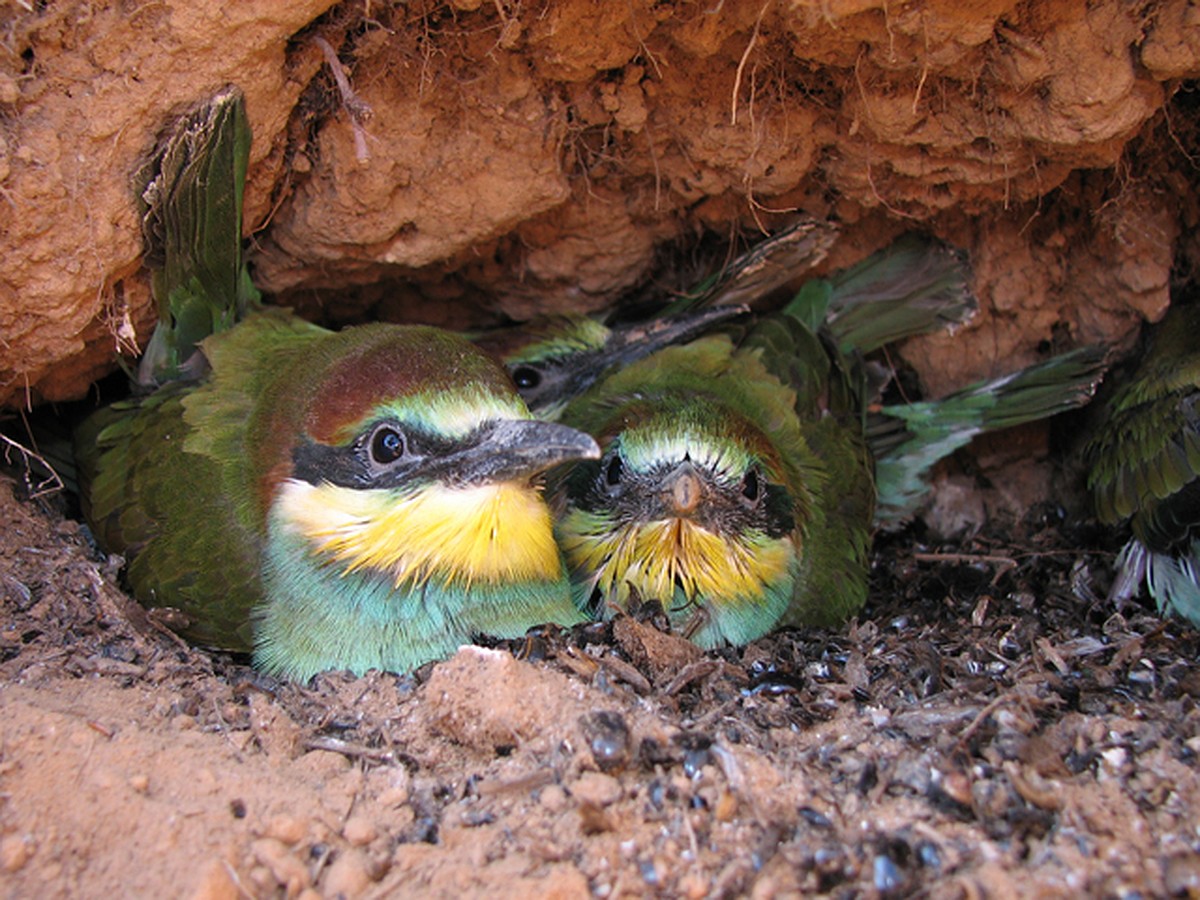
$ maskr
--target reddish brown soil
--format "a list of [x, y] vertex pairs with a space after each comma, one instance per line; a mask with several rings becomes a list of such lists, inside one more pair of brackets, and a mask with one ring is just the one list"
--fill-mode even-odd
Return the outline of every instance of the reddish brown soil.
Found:
[[708, 654], [632, 620], [493, 649], [471, 647], [410, 677], [323, 675], [308, 686], [267, 681], [239, 662], [189, 649], [146, 623], [93, 558], [77, 526], [17, 501], [0, 485], [0, 610], [0, 871], [7, 896], [369, 897], [374, 896], [909, 896], [1194, 896], [1200, 889], [1195, 812], [1200, 801], [1199, 635], [1134, 609], [1122, 616], [1078, 598], [1102, 556], [1064, 549], [1061, 533], [1027, 521], [1022, 536], [924, 549], [907, 536], [880, 547], [871, 602], [861, 620], [838, 632], [782, 633], [738, 651]]
[[[842, 234], [824, 268], [847, 265], [911, 227], [930, 231], [971, 252], [981, 313], [959, 333], [911, 341], [898, 350], [931, 394], [1030, 360], [1040, 343], [1127, 342], [1138, 321], [1164, 312], [1171, 277], [1197, 271], [1200, 36], [1188, 1], [1037, 3], [1016, 0], [627, 2], [332, 3], [328, 0], [111, 4], [11, 0], [0, 8], [0, 399], [10, 406], [73, 398], [144, 342], [153, 319], [138, 227], [134, 174], [176, 112], [230, 81], [245, 88], [254, 135], [246, 220], [256, 281], [276, 300], [332, 325], [377, 318], [472, 326], [549, 310], [604, 310], [645, 290], [675, 288], [801, 213], [837, 222]], [[356, 897], [361, 896], [1200, 896], [1198, 635], [1178, 623], [1088, 600], [1092, 574], [1102, 589], [1114, 537], [1027, 519], [958, 545], [923, 546], [912, 532], [883, 544], [866, 613], [841, 631], [779, 634], [740, 650], [704, 655], [637, 622], [460, 654], [409, 677], [324, 675], [308, 686], [268, 682], [238, 661], [185, 648], [133, 608], [75, 525], [0, 486], [0, 891], [6, 896]], [[986, 509], [1012, 512], [1060, 491], [1044, 465], [1046, 431], [1030, 429], [989, 442], [946, 483], [933, 523], [978, 522], [980, 469], [992, 474]], [[338, 94], [317, 38], [336, 49], [366, 117]]]

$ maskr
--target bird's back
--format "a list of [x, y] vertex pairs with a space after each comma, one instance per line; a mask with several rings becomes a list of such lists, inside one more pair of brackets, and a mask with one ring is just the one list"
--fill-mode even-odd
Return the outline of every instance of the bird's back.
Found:
[[262, 516], [248, 436], [262, 393], [278, 375], [283, 362], [324, 331], [276, 309], [252, 316], [237, 328], [208, 339], [203, 348], [213, 369], [202, 383], [172, 382], [148, 395], [132, 398], [95, 412], [76, 430], [75, 445], [85, 517], [102, 546], [127, 558], [127, 579], [138, 601], [147, 607], [176, 609], [191, 623], [176, 630], [199, 644], [236, 650], [250, 650], [249, 611], [261, 595]]

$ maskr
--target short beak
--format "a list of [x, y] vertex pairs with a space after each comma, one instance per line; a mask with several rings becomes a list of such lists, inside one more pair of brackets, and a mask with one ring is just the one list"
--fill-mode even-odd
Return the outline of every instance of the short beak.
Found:
[[661, 491], [662, 502], [671, 515], [678, 517], [690, 516], [702, 502], [705, 492], [703, 482], [694, 465], [689, 461], [684, 461], [667, 475], [662, 484]]
[[486, 484], [529, 478], [562, 462], [584, 459], [598, 459], [601, 454], [599, 446], [589, 435], [560, 424], [536, 420], [500, 420], [482, 433], [479, 440], [452, 456], [443, 480], [463, 484]]

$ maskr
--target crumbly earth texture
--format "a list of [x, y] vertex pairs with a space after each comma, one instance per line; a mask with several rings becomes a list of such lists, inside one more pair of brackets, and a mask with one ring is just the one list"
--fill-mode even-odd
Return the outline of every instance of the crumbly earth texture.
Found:
[[871, 601], [861, 617], [840, 630], [778, 633], [739, 650], [707, 653], [634, 618], [489, 648], [473, 646], [412, 675], [328, 673], [305, 685], [266, 680], [240, 661], [186, 647], [133, 605], [113, 580], [114, 561], [97, 558], [79, 526], [0, 485], [0, 884], [11, 897], [174, 896], [195, 898], [444, 896], [448, 897], [1117, 896], [1197, 896], [1200, 723], [1200, 635], [1180, 623], [1086, 599], [1109, 557], [1052, 517], [1032, 515], [1009, 533], [979, 536], [961, 545], [924, 545], [913, 532], [884, 540], [876, 552]]
[[253, 277], [272, 299], [331, 325], [379, 319], [472, 327], [549, 312], [594, 311], [688, 285], [755, 241], [803, 215], [838, 223], [843, 233], [823, 268], [850, 265], [910, 228], [938, 235], [970, 253], [981, 313], [959, 334], [912, 341], [899, 352], [934, 394], [1032, 362], [1047, 342], [1121, 341], [1167, 308], [1170, 270], [1182, 256], [1196, 262], [1199, 28], [1189, 0], [1050, 2], [1023, 0], [713, 0], [620, 0], [415, 0], [406, 3], [318, 0], [175, 0], [130, 5], [79, 0], [10, 0], [0, 7], [0, 405], [81, 398], [95, 379], [146, 344], [154, 319], [139, 229], [139, 171], [177, 115], [230, 82], [243, 87], [253, 136], [244, 215]]
[[[1076, 502], [1049, 470], [1050, 431], [1034, 426], [982, 440], [944, 469], [924, 525], [878, 542], [868, 608], [843, 629], [775, 634], [742, 649], [707, 653], [635, 619], [460, 653], [408, 676], [324, 674], [307, 685], [266, 681], [242, 661], [186, 647], [120, 592], [119, 561], [100, 558], [76, 523], [0, 480], [0, 896], [443, 897], [1200, 896], [1198, 634], [1136, 605], [1117, 612], [1100, 600], [1119, 536], [1098, 534], [1044, 501]], [[969, 253], [980, 311], [963, 329], [909, 341], [889, 353], [915, 394], [934, 396], [1078, 344], [1103, 341], [1128, 350], [1140, 324], [1162, 316], [1175, 283], [1200, 273], [1200, 28], [1189, 0], [1054, 2], [1023, 0], [674, 0], [413, 0], [409, 3], [257, 0], [130, 3], [9, 0], [0, 7], [0, 397], [7, 410], [76, 399], [144, 345], [155, 320], [139, 227], [137, 172], [176, 115], [231, 81], [243, 87], [254, 137], [245, 204], [249, 266], [268, 299], [330, 326], [383, 319], [475, 328], [557, 311], [596, 311], [660, 300], [801, 215], [837, 224], [841, 236], [814, 275], [852, 264], [908, 229], [933, 233]]]

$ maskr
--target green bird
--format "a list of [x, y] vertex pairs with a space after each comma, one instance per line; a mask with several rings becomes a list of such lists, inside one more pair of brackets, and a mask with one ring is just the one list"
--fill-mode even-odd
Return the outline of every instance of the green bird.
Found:
[[[849, 272], [804, 288], [782, 312], [760, 317], [738, 333], [706, 336], [683, 346], [668, 347], [612, 374], [566, 406], [561, 422], [593, 433], [604, 451], [600, 460], [576, 463], [551, 486], [557, 536], [570, 569], [576, 602], [591, 615], [604, 618], [646, 602], [661, 604], [673, 627], [703, 647], [746, 643], [781, 625], [835, 625], [861, 609], [866, 599], [869, 549], [874, 528], [910, 515], [922, 499], [931, 465], [980, 433], [1040, 418], [1087, 402], [1104, 369], [1102, 348], [1082, 348], [1010, 375], [969, 387], [939, 401], [909, 406], [876, 406], [879, 383], [861, 355], [901, 336], [963, 319], [972, 308], [963, 260], [926, 242], [923, 249], [907, 239]], [[905, 270], [899, 258], [937, 263]]]
[[1161, 613], [1175, 613], [1200, 627], [1200, 338], [1200, 300], [1194, 289], [1189, 297], [1175, 298], [1164, 320], [1153, 328], [1132, 372], [1099, 401], [1093, 418], [1097, 425], [1083, 449], [1088, 483], [1098, 519], [1106, 525], [1130, 527], [1132, 535], [1118, 556], [1110, 599], [1121, 605], [1138, 592], [1143, 582]]
[[240, 92], [229, 90], [211, 101], [176, 128], [161, 154], [149, 215], [160, 323], [140, 380], [161, 386], [93, 414], [76, 432], [84, 513], [100, 544], [127, 558], [126, 579], [141, 604], [170, 610], [181, 634], [202, 645], [254, 653], [254, 663], [268, 673], [302, 680], [325, 669], [404, 671], [447, 655], [476, 636], [518, 637], [534, 624], [580, 622], [538, 480], [541, 473], [562, 461], [599, 456], [591, 437], [561, 425], [534, 420], [502, 367], [463, 337], [429, 327], [376, 324], [331, 333], [278, 309], [258, 308], [241, 258], [240, 201], [249, 141]]
[[518, 327], [497, 329], [474, 337], [475, 344], [503, 364], [532, 413], [539, 418], [552, 421], [558, 419], [569, 400], [584, 393], [608, 372], [637, 361], [664, 347], [687, 341], [719, 323], [748, 312], [748, 307], [731, 305], [698, 310], [671, 317], [642, 322], [607, 324], [583, 314], [565, 314], [541, 318]]
[[607, 373], [633, 363], [666, 346], [687, 342], [721, 323], [749, 312], [747, 301], [763, 297], [823, 259], [838, 231], [832, 224], [804, 218], [754, 246], [668, 304], [649, 302], [660, 307], [654, 317], [645, 321], [620, 321], [608, 323], [582, 314], [561, 314], [477, 335], [474, 342], [503, 362], [532, 412], [540, 418], [556, 420], [570, 400], [581, 395]]

